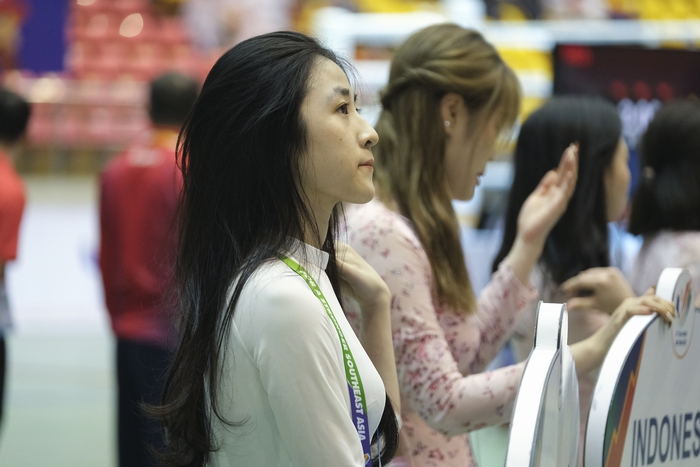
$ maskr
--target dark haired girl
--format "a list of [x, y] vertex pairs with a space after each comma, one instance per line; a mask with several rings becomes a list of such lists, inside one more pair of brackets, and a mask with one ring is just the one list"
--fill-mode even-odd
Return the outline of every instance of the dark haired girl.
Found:
[[[610, 267], [608, 224], [620, 218], [625, 211], [630, 180], [627, 146], [621, 138], [621, 121], [614, 106], [599, 98], [567, 96], [553, 98], [527, 118], [521, 127], [515, 153], [515, 174], [509, 195], [502, 246], [493, 264], [494, 270], [510, 249], [515, 237], [517, 217], [526, 198], [535, 188], [542, 175], [558, 164], [557, 152], [575, 140], [579, 143], [579, 180], [565, 213], [548, 235], [533, 278], [543, 300], [558, 301], [570, 298], [569, 308], [597, 308], [610, 314], [624, 298], [634, 294], [618, 270]], [[585, 338], [601, 325], [605, 317], [591, 318], [596, 324], [583, 328], [570, 320], [572, 342]], [[596, 293], [588, 297], [568, 297], [567, 294], [591, 293], [594, 288]], [[531, 341], [522, 350], [528, 354]]]
[[[317, 466], [362, 466], [388, 462], [397, 448], [397, 424], [390, 398], [399, 401], [390, 331], [390, 293], [380, 277], [353, 251], [334, 242], [338, 203], [345, 201], [362, 204], [373, 197], [371, 149], [379, 137], [359, 114], [343, 62], [313, 39], [297, 33], [281, 32], [256, 37], [238, 44], [220, 58], [210, 72], [181, 135], [181, 161], [184, 183], [177, 281], [182, 318], [180, 344], [167, 381], [163, 405], [156, 409], [164, 423], [169, 443], [163, 455], [166, 465]], [[341, 283], [360, 302], [364, 324], [357, 338], [345, 318], [337, 297]]]
[[[619, 219], [626, 208], [630, 177], [627, 146], [621, 138], [621, 122], [614, 106], [598, 97], [553, 97], [539, 109], [531, 114], [521, 127], [515, 153], [515, 172], [506, 212], [504, 236], [500, 251], [493, 263], [494, 270], [510, 250], [514, 241], [519, 214], [524, 202], [537, 185], [541, 177], [559, 163], [559, 153], [573, 141], [579, 144], [578, 182], [566, 210], [546, 238], [542, 252], [531, 278], [544, 302], [568, 302], [569, 316], [569, 342], [578, 370], [581, 408], [582, 440], [595, 379], [591, 371], [599, 366], [617, 332], [632, 314], [651, 313], [654, 309], [671, 311], [670, 303], [659, 307], [662, 300], [654, 296], [635, 297], [629, 285], [618, 270], [610, 267], [608, 240], [608, 223]], [[517, 361], [526, 360], [533, 346], [536, 309], [534, 305], [520, 324], [510, 342]], [[588, 354], [591, 363], [585, 371], [580, 364], [580, 356]], [[588, 296], [570, 298], [569, 294]]]
[[696, 294], [700, 291], [700, 102], [679, 100], [667, 104], [659, 110], [650, 124], [642, 140], [640, 147], [642, 178], [633, 199], [629, 231], [644, 236], [644, 242], [631, 274], [630, 281], [635, 291], [654, 285], [665, 267], [682, 267], [690, 270]]

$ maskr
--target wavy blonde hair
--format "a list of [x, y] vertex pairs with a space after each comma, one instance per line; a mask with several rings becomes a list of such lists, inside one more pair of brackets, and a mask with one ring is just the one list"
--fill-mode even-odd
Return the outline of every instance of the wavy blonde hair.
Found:
[[422, 29], [411, 36], [396, 52], [391, 65], [389, 82], [381, 94], [382, 110], [376, 128], [381, 138], [375, 149], [375, 180], [379, 199], [390, 204], [395, 202], [401, 214], [410, 220], [427, 254], [433, 274], [434, 292], [441, 304], [467, 314], [475, 310], [476, 299], [469, 279], [459, 238], [459, 227], [446, 181], [445, 152], [446, 137], [440, 111], [441, 98], [448, 93], [456, 93], [463, 97], [471, 122], [470, 133], [476, 137], [487, 121], [494, 119], [498, 132], [509, 130], [513, 126], [519, 111], [521, 95], [517, 77], [480, 33], [452, 24], [439, 24]]

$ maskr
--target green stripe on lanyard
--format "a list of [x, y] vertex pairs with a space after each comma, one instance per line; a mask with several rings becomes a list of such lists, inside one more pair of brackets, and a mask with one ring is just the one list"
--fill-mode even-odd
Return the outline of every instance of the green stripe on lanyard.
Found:
[[360, 375], [352, 353], [338, 322], [322, 291], [313, 278], [302, 266], [292, 259], [280, 254], [280, 259], [303, 279], [308, 284], [315, 296], [319, 299], [336, 330], [340, 341], [342, 350], [347, 381], [349, 389], [353, 423], [359, 435], [363, 449], [365, 465], [371, 463], [370, 442], [368, 419], [368, 415], [364, 390]]

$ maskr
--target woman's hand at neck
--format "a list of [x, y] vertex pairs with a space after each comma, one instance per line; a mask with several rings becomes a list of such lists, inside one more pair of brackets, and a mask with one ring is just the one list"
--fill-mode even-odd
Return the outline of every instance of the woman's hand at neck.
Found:
[[359, 303], [361, 314], [359, 338], [363, 346], [383, 380], [386, 391], [394, 407], [395, 413], [400, 413], [400, 394], [391, 333], [391, 294], [390, 290], [379, 274], [356, 252], [349, 245], [338, 242], [336, 246], [336, 254], [338, 262], [342, 288], [344, 294], [354, 298]]

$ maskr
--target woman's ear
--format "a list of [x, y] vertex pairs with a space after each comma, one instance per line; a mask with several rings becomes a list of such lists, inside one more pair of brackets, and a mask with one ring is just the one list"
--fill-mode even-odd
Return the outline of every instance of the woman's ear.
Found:
[[446, 135], [450, 136], [453, 134], [457, 118], [459, 118], [463, 112], [464, 100], [462, 96], [451, 91], [443, 96], [440, 101], [440, 114]]

